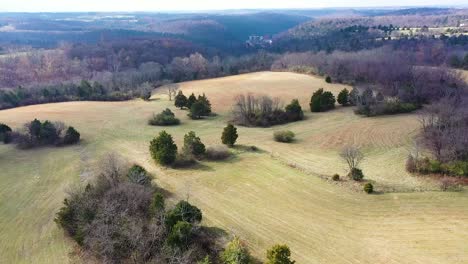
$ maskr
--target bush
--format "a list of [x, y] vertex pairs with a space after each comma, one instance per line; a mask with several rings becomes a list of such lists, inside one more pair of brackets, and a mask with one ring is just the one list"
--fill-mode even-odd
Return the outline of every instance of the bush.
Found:
[[332, 180], [335, 181], [339, 181], [340, 179], [340, 178], [339, 174], [335, 174], [332, 176]]
[[6, 124], [0, 123], [0, 141], [4, 142], [6, 144], [10, 142], [11, 140], [11, 135], [12, 129], [8, 126]]
[[80, 140], [80, 133], [72, 127], [70, 125], [67, 130], [64, 137], [63, 142], [65, 145], [69, 145], [78, 143]]
[[151, 216], [153, 216], [153, 217], [165, 211], [165, 200], [162, 194], [158, 192], [153, 195], [153, 199], [152, 199], [149, 210]]
[[363, 186], [365, 187], [363, 188], [366, 193], [369, 194], [373, 193], [374, 189], [373, 191], [373, 185], [371, 183], [367, 183]]
[[298, 100], [297, 99], [293, 99], [290, 104], [285, 107], [285, 109], [288, 119], [289, 122], [300, 121], [298, 120], [303, 120], [304, 116], [304, 114]]
[[350, 178], [356, 181], [361, 181], [364, 177], [362, 170], [357, 168], [352, 168], [348, 175]]
[[334, 95], [330, 92], [326, 91], [325, 93], [322, 88], [313, 93], [310, 103], [310, 108], [312, 112], [323, 112], [334, 108], [335, 106], [335, 99]]
[[190, 167], [196, 164], [197, 162], [197, 161], [194, 156], [190, 153], [181, 152], [183, 153], [178, 153], [174, 162], [172, 165], [173, 168], [185, 168]]
[[242, 243], [238, 237], [235, 237], [228, 245], [221, 255], [221, 259], [223, 264], [248, 264], [252, 263], [251, 257], [246, 246]]
[[231, 154], [226, 146], [211, 146], [207, 148], [205, 155], [206, 158], [210, 160], [223, 160], [228, 158]]
[[205, 154], [206, 150], [205, 145], [202, 143], [200, 138], [196, 136], [195, 132], [191, 131], [189, 133], [184, 136], [184, 140], [183, 153], [195, 156], [195, 157], [199, 157]]
[[409, 155], [406, 161], [405, 167], [407, 172], [413, 173], [417, 171], [417, 166], [415, 158], [411, 155]]
[[189, 223], [185, 221], [178, 221], [174, 226], [168, 236], [167, 241], [168, 245], [174, 248], [184, 249], [188, 247], [190, 240], [192, 236], [192, 224]]
[[159, 136], [153, 139], [150, 143], [150, 152], [152, 157], [158, 164], [165, 165], [170, 165], [175, 161], [177, 153], [177, 146], [174, 142], [172, 136], [165, 131], [161, 131]]
[[128, 180], [133, 183], [138, 184], [145, 186], [150, 186], [151, 184], [152, 178], [150, 174], [142, 167], [138, 165], [133, 165], [129, 170], [127, 176]]
[[222, 138], [222, 143], [230, 147], [234, 146], [235, 143], [238, 137], [237, 130], [237, 128], [231, 124], [228, 124], [224, 129], [222, 135], [221, 140]]
[[271, 248], [271, 249], [267, 250], [267, 262], [264, 264], [293, 264], [296, 262], [290, 259], [291, 253], [289, 247], [286, 245], [276, 245]]
[[340, 105], [345, 106], [349, 105], [349, 91], [346, 89], [344, 89], [338, 94], [337, 101]]
[[332, 80], [330, 76], [326, 76], [325, 81], [328, 83], [332, 83]]
[[159, 114], [155, 115], [148, 121], [149, 125], [158, 126], [167, 126], [178, 125], [180, 124], [180, 120], [175, 117], [175, 114], [169, 109], [167, 108], [164, 110]]
[[166, 226], [170, 229], [175, 226], [178, 222], [183, 221], [193, 224], [201, 222], [202, 218], [202, 213], [200, 209], [186, 201], [179, 201], [173, 209], [166, 214], [166, 218], [165, 220]]
[[277, 131], [275, 132], [274, 133], [274, 140], [278, 142], [289, 143], [293, 141], [295, 136], [295, 134], [291, 131]]

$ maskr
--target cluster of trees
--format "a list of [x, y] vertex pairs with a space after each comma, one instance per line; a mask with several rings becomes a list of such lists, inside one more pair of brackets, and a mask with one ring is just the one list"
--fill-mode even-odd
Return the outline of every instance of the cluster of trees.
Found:
[[189, 109], [189, 116], [193, 119], [199, 119], [205, 116], [209, 116], [212, 113], [211, 104], [205, 94], [201, 95], [198, 95], [198, 99], [193, 93], [187, 98], [181, 90], [175, 97], [174, 102], [175, 106], [181, 109]]
[[[115, 101], [136, 98], [149, 98], [152, 89], [168, 83], [231, 75], [269, 69], [276, 56], [263, 52], [237, 57], [226, 57], [222, 58], [215, 56], [209, 60], [199, 53], [169, 53], [163, 56], [170, 56], [162, 61], [147, 54], [143, 60], [133, 58], [147, 51], [139, 48], [137, 40], [134, 47], [128, 43], [122, 47], [117, 45], [108, 50], [100, 48], [96, 51], [92, 46], [74, 53], [75, 47], [63, 47], [54, 51], [44, 53], [34, 52], [30, 54], [14, 56], [0, 60], [0, 101], [0, 109], [40, 103], [83, 100]], [[88, 80], [81, 83], [76, 80]], [[162, 54], [159, 50], [154, 54]]]
[[[151, 156], [156, 163], [164, 166], [173, 165], [178, 166], [189, 165], [193, 163], [198, 159], [205, 157], [209, 158], [218, 154], [215, 149], [210, 150], [209, 156], [207, 154], [207, 149], [195, 132], [191, 131], [184, 136], [184, 144], [181, 153], [178, 153], [178, 148], [174, 141], [172, 136], [165, 131], [161, 131], [158, 136], [151, 141], [149, 148]], [[230, 124], [224, 128], [221, 138], [222, 143], [230, 147], [233, 147], [238, 137], [237, 128]]]
[[[443, 174], [455, 176], [468, 176], [468, 114], [467, 101], [466, 97], [462, 98], [456, 97], [447, 97], [437, 103], [426, 107], [421, 113], [420, 120], [422, 129], [415, 149], [408, 158], [406, 166], [408, 171], [426, 174], [432, 173], [437, 174]], [[423, 149], [431, 154], [429, 157], [421, 155]]]
[[185, 201], [181, 201], [171, 208], [166, 205], [162, 194], [162, 190], [151, 184], [152, 176], [141, 166], [135, 165], [131, 167], [121, 158], [112, 153], [102, 160], [94, 182], [90, 183], [85, 187], [73, 191], [64, 201], [64, 205], [57, 214], [55, 221], [61, 227], [88, 253], [107, 263], [119, 263], [127, 260], [137, 263], [194, 263], [208, 256], [214, 255], [217, 250], [212, 237], [205, 228], [201, 227], [202, 213], [198, 208]]
[[411, 56], [404, 52], [399, 51], [393, 52], [389, 47], [385, 48], [346, 53], [337, 51], [330, 54], [320, 53], [312, 53], [286, 54], [274, 63], [273, 69], [286, 69], [295, 70], [307, 73], [312, 73], [330, 77], [337, 82], [347, 83], [355, 86], [356, 90], [350, 94], [350, 101], [357, 96], [362, 99], [351, 102], [361, 106], [362, 110], [357, 112], [368, 115], [374, 115], [406, 112], [418, 109], [421, 105], [436, 102], [446, 95], [461, 93], [466, 93], [466, 83], [460, 73], [446, 68], [415, 66]]
[[[213, 263], [232, 264], [246, 264], [255, 263], [244, 243], [236, 236], [223, 250], [216, 241], [218, 236], [207, 228], [200, 225], [203, 215], [201, 210], [184, 199], [170, 207], [165, 203], [164, 190], [153, 183], [153, 176], [142, 167], [138, 165], [131, 165], [118, 155], [114, 154], [108, 154], [100, 161], [93, 181], [82, 187], [74, 189], [64, 201], [64, 205], [56, 215], [55, 222], [69, 234], [86, 253], [105, 263], [120, 263], [124, 262], [145, 263], [174, 263], [187, 264], [196, 263], [209, 264]], [[285, 245], [276, 245], [267, 251], [267, 264], [294, 264], [289, 247]]]
[[4, 124], [0, 124], [0, 139], [5, 143], [13, 142], [20, 148], [24, 149], [50, 145], [70, 145], [78, 143], [80, 140], [80, 133], [72, 126], [67, 127], [61, 122], [52, 122], [48, 120], [42, 122], [35, 118], [32, 122], [26, 123], [21, 131], [12, 131], [11, 128]]
[[233, 122], [246, 126], [256, 126], [267, 127], [280, 124], [302, 120], [304, 116], [302, 109], [297, 99], [292, 100], [284, 109], [281, 106], [281, 101], [277, 98], [272, 98], [268, 96], [264, 96], [256, 97], [250, 93], [246, 95], [240, 95], [236, 97], [236, 101], [233, 112]]

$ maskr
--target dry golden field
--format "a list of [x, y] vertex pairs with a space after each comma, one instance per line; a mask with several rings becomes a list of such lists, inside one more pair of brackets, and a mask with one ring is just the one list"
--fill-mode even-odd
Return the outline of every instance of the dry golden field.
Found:
[[[239, 146], [258, 146], [263, 151], [253, 152], [241, 147], [235, 149], [235, 158], [222, 162], [204, 162], [192, 169], [177, 170], [158, 167], [149, 159], [148, 142], [163, 128], [173, 135], [180, 147], [184, 134], [191, 130], [195, 131], [206, 145], [220, 144], [221, 131], [227, 122], [232, 101], [237, 94], [249, 92], [279, 96], [286, 102], [299, 97], [304, 110], [308, 110], [308, 101], [313, 91], [322, 87], [335, 93], [342, 89], [343, 85], [327, 84], [319, 78], [291, 73], [262, 72], [223, 78], [183, 83], [179, 86], [186, 93], [206, 93], [218, 116], [199, 121], [188, 120], [185, 111], [176, 110], [160, 90], [149, 103], [138, 100], [124, 102], [72, 102], [32, 106], [0, 111], [0, 121], [17, 128], [34, 118], [62, 121], [74, 126], [81, 132], [83, 141], [78, 146], [20, 151], [9, 145], [0, 145], [0, 263], [63, 263], [77, 260], [69, 255], [74, 246], [52, 220], [70, 186], [87, 180], [90, 168], [100, 156], [110, 151], [116, 152], [144, 166], [156, 176], [155, 182], [172, 192], [172, 200], [187, 198], [203, 210], [205, 225], [221, 228], [230, 235], [236, 234], [247, 242], [255, 256], [262, 259], [267, 248], [276, 243], [289, 244], [297, 263], [468, 263], [468, 192], [439, 192], [437, 183], [432, 180], [407, 174], [404, 169], [404, 161], [413, 136], [417, 133], [418, 125], [416, 114], [374, 118], [365, 118], [354, 115], [351, 108], [341, 108], [325, 113], [306, 113], [306, 120], [272, 128], [239, 128]], [[364, 195], [348, 183], [336, 184], [325, 179], [335, 173], [345, 174], [345, 167], [338, 157], [338, 150], [349, 142], [362, 146], [367, 158], [362, 165], [366, 178], [374, 182], [376, 189], [384, 192], [374, 195]], [[169, 106], [183, 122], [181, 126], [167, 128], [148, 126], [146, 122], [153, 112], [158, 112]], [[272, 133], [280, 129], [289, 129], [296, 133], [297, 141], [291, 145], [273, 142]]]

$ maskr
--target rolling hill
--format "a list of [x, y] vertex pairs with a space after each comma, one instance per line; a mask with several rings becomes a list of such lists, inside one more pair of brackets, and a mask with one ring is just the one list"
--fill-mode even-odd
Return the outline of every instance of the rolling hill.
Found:
[[[189, 120], [185, 111], [175, 109], [162, 90], [157, 90], [150, 102], [136, 100], [124, 102], [73, 102], [30, 106], [0, 111], [0, 121], [17, 128], [34, 118], [62, 121], [77, 128], [82, 134], [83, 141], [77, 146], [62, 148], [45, 148], [33, 150], [18, 150], [10, 145], [0, 145], [0, 256], [5, 263], [55, 263], [80, 262], [78, 258], [70, 255], [73, 245], [52, 220], [71, 186], [88, 180], [89, 172], [99, 157], [110, 151], [116, 152], [142, 165], [156, 176], [155, 183], [169, 190], [173, 201], [187, 198], [204, 212], [204, 225], [220, 228], [229, 235], [236, 234], [246, 241], [256, 257], [262, 258], [266, 249], [276, 243], [287, 243], [299, 263], [468, 263], [468, 192], [440, 192], [436, 182], [426, 178], [411, 176], [404, 171], [404, 163], [408, 147], [419, 126], [416, 114], [369, 118], [354, 115], [351, 108], [341, 108], [325, 113], [306, 113], [306, 120], [270, 128], [239, 128], [239, 146], [234, 149], [235, 157], [223, 162], [204, 162], [191, 169], [176, 170], [158, 167], [152, 161], [148, 152], [148, 142], [164, 128], [181, 144], [184, 134], [193, 129], [206, 145], [220, 144], [221, 131], [230, 118], [229, 111], [237, 94], [252, 92], [280, 97], [285, 103], [294, 98], [299, 98], [304, 110], [308, 110], [308, 102], [312, 93], [322, 87], [337, 94], [345, 85], [325, 83], [321, 78], [291, 73], [261, 72], [215, 79], [182, 83], [179, 88], [186, 93], [205, 93], [211, 101], [217, 116], [198, 121]], [[335, 173], [345, 174], [345, 166], [338, 157], [338, 150], [349, 142], [362, 146], [367, 158], [362, 167], [367, 178], [373, 181], [379, 195], [366, 195], [348, 181], [334, 183], [328, 179]], [[159, 112], [167, 107], [173, 109], [182, 122], [181, 126], [166, 128], [147, 126], [147, 119], [155, 112]], [[272, 141], [273, 131], [287, 129], [295, 131], [298, 141], [292, 144], [283, 144]], [[257, 146], [261, 151], [250, 151], [251, 144]]]

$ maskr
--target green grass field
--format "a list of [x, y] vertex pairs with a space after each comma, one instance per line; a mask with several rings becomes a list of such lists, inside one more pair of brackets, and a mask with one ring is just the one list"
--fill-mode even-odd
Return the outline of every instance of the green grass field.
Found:
[[[17, 128], [34, 118], [62, 121], [74, 126], [81, 132], [83, 141], [78, 146], [21, 151], [10, 145], [0, 145], [0, 263], [63, 263], [77, 261], [71, 255], [74, 245], [52, 221], [70, 186], [88, 180], [89, 172], [98, 158], [107, 152], [114, 151], [144, 166], [156, 176], [156, 183], [173, 192], [173, 200], [187, 198], [203, 210], [205, 225], [221, 228], [230, 234], [238, 235], [247, 242], [255, 256], [262, 258], [267, 248], [276, 243], [287, 243], [298, 263], [468, 263], [468, 190], [452, 193], [439, 191], [436, 181], [407, 174], [404, 169], [404, 162], [412, 137], [416, 134], [419, 125], [415, 114], [373, 118], [365, 118], [354, 115], [351, 108], [341, 108], [325, 113], [306, 113], [306, 120], [272, 128], [239, 128], [239, 147], [235, 149], [235, 157], [225, 162], [204, 162], [192, 169], [175, 170], [162, 168], [153, 164], [148, 153], [148, 142], [164, 128], [147, 126], [147, 118], [169, 106], [183, 122], [181, 126], [166, 128], [180, 146], [185, 133], [191, 130], [196, 131], [206, 145], [220, 144], [221, 131], [229, 118], [229, 111], [234, 95], [246, 92], [265, 93], [281, 96], [285, 102], [299, 97], [305, 111], [312, 91], [322, 87], [337, 93], [344, 85], [327, 84], [321, 79], [299, 74], [264, 72], [181, 84], [181, 89], [186, 93], [206, 93], [218, 116], [198, 121], [188, 120], [185, 111], [176, 110], [163, 94], [156, 94], [150, 103], [137, 100], [126, 102], [76, 102], [40, 105], [0, 111], [0, 121]], [[367, 157], [363, 165], [364, 173], [383, 194], [369, 195], [356, 191], [357, 187], [346, 182], [337, 184], [325, 179], [335, 173], [345, 174], [345, 167], [336, 153], [348, 142], [362, 146]], [[273, 141], [272, 133], [280, 128], [295, 131], [298, 141], [292, 144], [282, 144]], [[252, 152], [241, 146], [258, 146], [262, 151]]]

